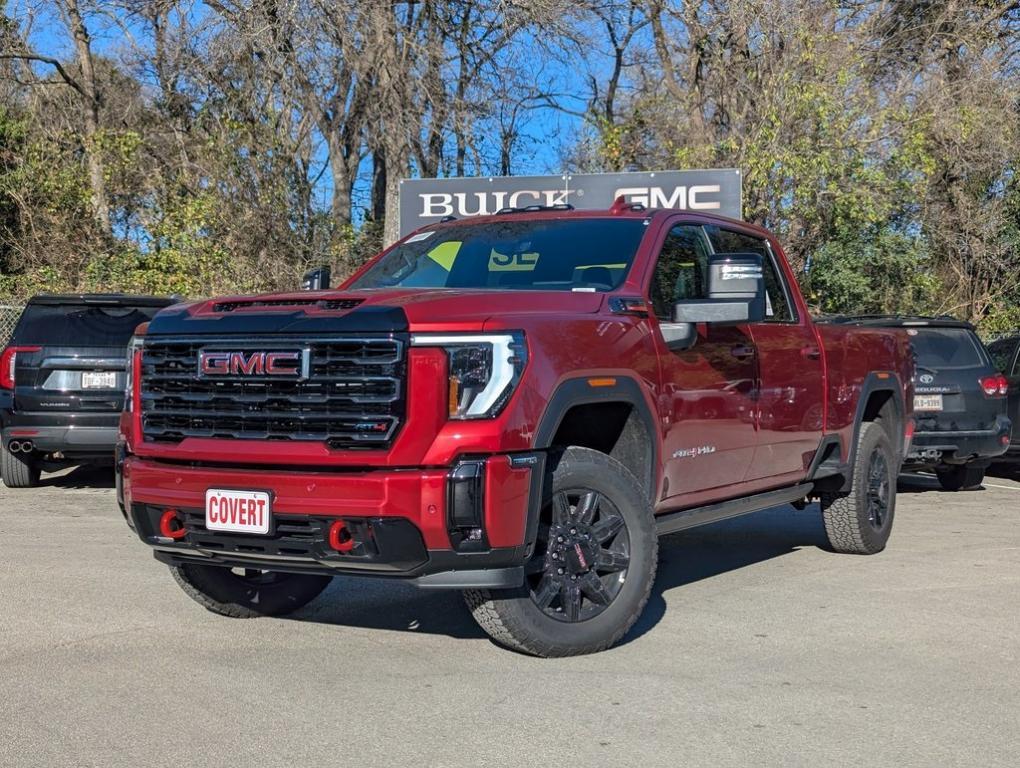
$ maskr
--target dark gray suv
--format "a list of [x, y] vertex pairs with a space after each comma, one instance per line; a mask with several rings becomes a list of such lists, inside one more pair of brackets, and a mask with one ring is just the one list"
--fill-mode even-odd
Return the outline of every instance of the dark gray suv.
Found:
[[7, 487], [32, 487], [38, 483], [42, 469], [52, 470], [77, 464], [112, 460], [124, 392], [126, 349], [135, 328], [174, 301], [164, 298], [115, 294], [42, 295], [31, 298], [23, 312], [8, 344], [0, 354], [0, 473]]
[[990, 464], [1004, 454], [1010, 446], [1011, 421], [1007, 412], [1007, 378], [999, 372], [971, 324], [948, 317], [900, 317], [870, 316], [839, 318], [840, 322], [900, 329], [908, 336], [915, 354], [914, 399], [915, 434], [903, 467], [907, 471], [934, 471], [943, 489], [955, 491], [979, 487]]

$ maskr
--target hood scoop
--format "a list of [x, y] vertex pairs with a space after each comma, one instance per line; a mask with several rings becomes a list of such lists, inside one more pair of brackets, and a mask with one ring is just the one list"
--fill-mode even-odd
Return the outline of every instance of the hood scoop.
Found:
[[354, 309], [364, 301], [363, 299], [304, 299], [300, 298], [278, 299], [256, 299], [227, 300], [212, 305], [213, 312], [231, 312], [239, 309], [260, 308], [315, 307], [328, 311], [345, 310]]

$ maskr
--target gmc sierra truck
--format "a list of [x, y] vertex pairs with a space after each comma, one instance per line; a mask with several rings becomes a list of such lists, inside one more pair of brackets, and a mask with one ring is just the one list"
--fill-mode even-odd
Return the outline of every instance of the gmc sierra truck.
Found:
[[379, 255], [336, 290], [220, 298], [165, 309], [138, 330], [130, 351], [130, 379], [117, 457], [118, 497], [128, 523], [189, 596], [210, 610], [233, 618], [288, 614], [316, 598], [336, 573], [408, 579], [423, 587], [462, 590], [474, 618], [500, 645], [539, 656], [560, 656], [600, 651], [620, 640], [642, 612], [655, 578], [659, 536], [785, 503], [801, 505], [817, 497], [832, 550], [870, 555], [884, 549], [893, 523], [897, 474], [912, 435], [912, 354], [904, 337], [883, 329], [814, 324], [777, 240], [761, 228], [724, 218], [675, 210], [651, 210], [619, 200], [606, 212], [534, 207], [424, 227]]

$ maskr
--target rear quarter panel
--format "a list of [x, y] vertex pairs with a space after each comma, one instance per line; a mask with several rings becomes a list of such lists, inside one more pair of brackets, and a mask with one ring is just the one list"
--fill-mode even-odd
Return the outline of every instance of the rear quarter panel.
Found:
[[870, 379], [874, 385], [891, 389], [897, 394], [904, 419], [912, 418], [913, 406], [913, 356], [906, 333], [897, 330], [877, 329], [822, 323], [817, 325], [826, 360], [826, 433], [840, 435], [844, 456], [849, 456], [853, 444], [859, 404]]

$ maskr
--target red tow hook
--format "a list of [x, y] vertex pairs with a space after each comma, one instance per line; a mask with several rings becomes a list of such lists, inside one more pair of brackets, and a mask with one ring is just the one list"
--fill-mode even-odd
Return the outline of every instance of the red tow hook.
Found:
[[160, 518], [159, 527], [161, 535], [174, 540], [178, 540], [184, 537], [187, 532], [179, 516], [178, 510], [174, 509], [167, 509]]
[[328, 542], [330, 547], [339, 552], [343, 553], [350, 552], [356, 546], [356, 542], [351, 534], [344, 521], [340, 520], [331, 524], [328, 535]]

